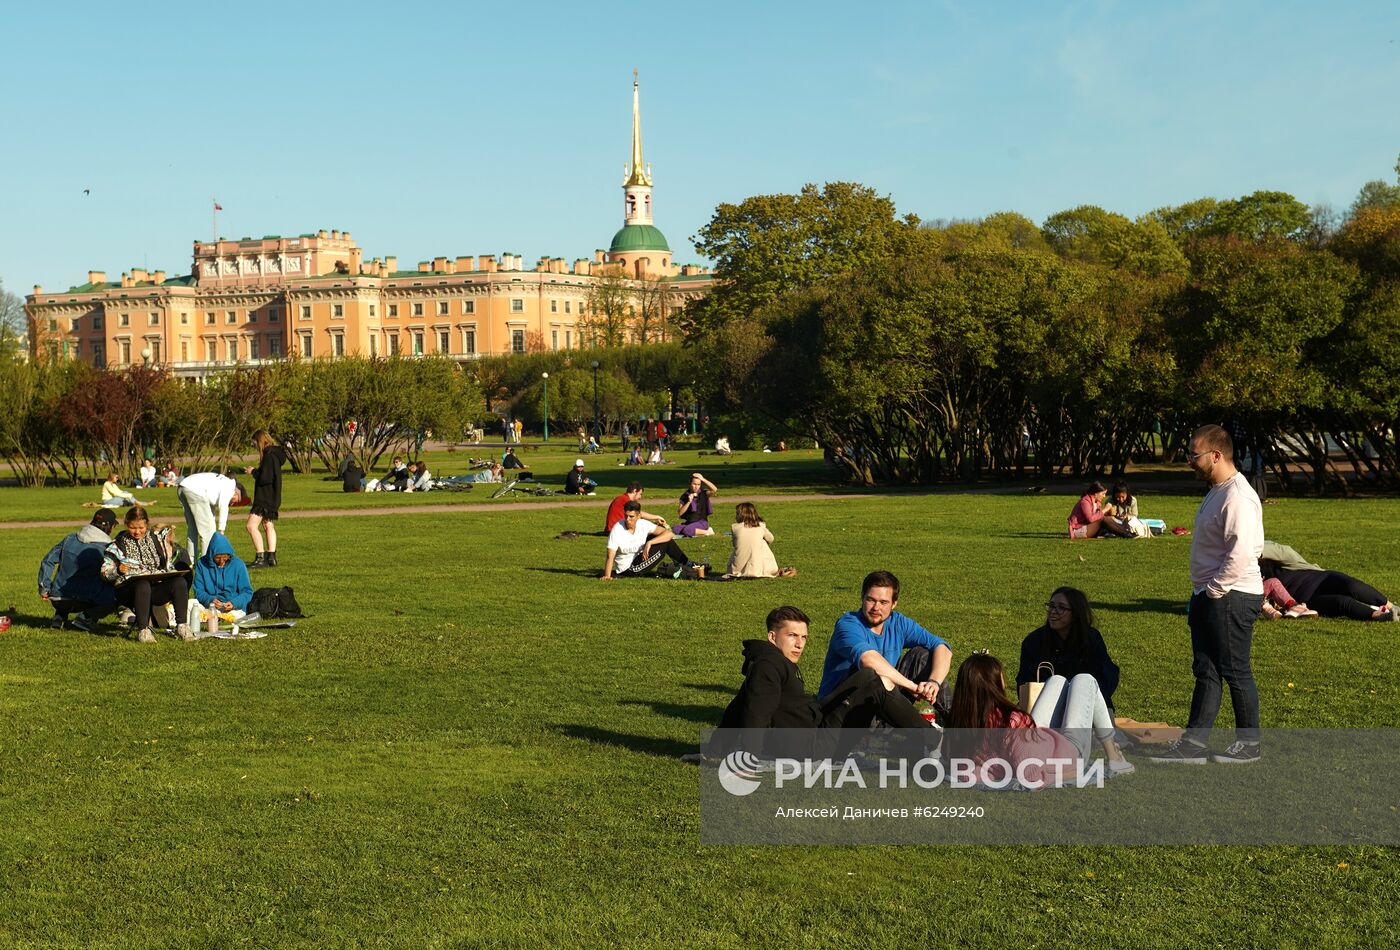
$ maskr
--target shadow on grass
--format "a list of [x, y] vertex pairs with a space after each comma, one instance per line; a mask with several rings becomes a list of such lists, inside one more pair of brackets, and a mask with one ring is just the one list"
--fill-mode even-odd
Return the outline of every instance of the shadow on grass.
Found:
[[527, 567], [526, 571], [578, 576], [586, 578], [597, 579], [600, 575], [597, 569], [564, 568], [560, 567]]
[[555, 724], [551, 727], [570, 737], [605, 746], [620, 746], [636, 752], [675, 760], [684, 754], [697, 752], [698, 742], [680, 742], [675, 740], [627, 734], [580, 724]]
[[737, 690], [731, 687], [719, 684], [680, 683], [681, 687], [698, 691], [713, 692], [731, 696], [736, 694]]
[[647, 707], [660, 714], [704, 725], [717, 726], [724, 709], [717, 705], [704, 705], [638, 700], [624, 700], [618, 704], [624, 706], [640, 706]]

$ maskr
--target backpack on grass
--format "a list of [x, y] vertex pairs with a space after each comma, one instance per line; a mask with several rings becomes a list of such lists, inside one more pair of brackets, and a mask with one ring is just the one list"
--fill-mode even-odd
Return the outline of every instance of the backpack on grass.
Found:
[[248, 613], [256, 613], [266, 619], [287, 618], [300, 618], [305, 616], [295, 598], [293, 589], [289, 587], [273, 588], [259, 588], [254, 594], [249, 604]]

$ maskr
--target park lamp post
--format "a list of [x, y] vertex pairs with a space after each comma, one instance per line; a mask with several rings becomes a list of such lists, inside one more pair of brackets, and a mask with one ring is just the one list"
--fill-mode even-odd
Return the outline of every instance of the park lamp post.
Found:
[[595, 437], [601, 442], [600, 414], [599, 409], [597, 376], [600, 363], [596, 360], [592, 360], [593, 384], [594, 432]]
[[143, 361], [143, 367], [149, 368], [153, 353], [151, 348], [147, 346], [140, 351], [140, 355]]
[[542, 372], [543, 388], [543, 441], [549, 442], [549, 427], [548, 392], [549, 372]]

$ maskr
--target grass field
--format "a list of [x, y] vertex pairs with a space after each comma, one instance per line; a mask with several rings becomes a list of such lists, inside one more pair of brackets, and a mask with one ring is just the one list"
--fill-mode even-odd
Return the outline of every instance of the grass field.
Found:
[[[1183, 607], [1189, 539], [1069, 543], [1063, 539], [1065, 496], [945, 494], [779, 501], [760, 506], [796, 579], [738, 584], [639, 581], [599, 584], [602, 539], [557, 540], [559, 532], [600, 530], [600, 507], [296, 519], [285, 522], [278, 569], [254, 580], [292, 585], [311, 619], [260, 641], [138, 644], [44, 627], [33, 585], [37, 561], [62, 531], [16, 528], [1, 530], [0, 595], [21, 613], [0, 649], [0, 945], [687, 945], [1234, 946], [1382, 945], [1393, 941], [1397, 854], [1385, 848], [742, 848], [699, 845], [696, 769], [679, 761], [739, 685], [739, 640], [758, 635], [767, 609], [794, 602], [815, 618], [803, 672], [814, 687], [834, 617], [857, 605], [859, 577], [875, 567], [893, 569], [905, 583], [900, 608], [948, 638], [958, 657], [983, 647], [1010, 661], [1052, 587], [1068, 582], [1087, 590], [1122, 673], [1119, 714], [1183, 722], [1191, 687]], [[1385, 725], [1400, 696], [1392, 666], [1400, 626], [1322, 621], [1260, 625], [1254, 654], [1265, 726]], [[1400, 593], [1399, 502], [1288, 500], [1265, 508], [1267, 533], [1319, 561]], [[84, 516], [45, 490], [0, 489], [3, 519]], [[1196, 496], [1143, 496], [1143, 515], [1189, 526]], [[790, 473], [735, 468], [718, 511]], [[320, 481], [289, 481], [288, 506], [321, 504]], [[684, 545], [721, 566], [729, 541], [718, 536]], [[808, 468], [798, 483], [820, 487], [820, 466], [807, 456], [770, 462]], [[657, 482], [656, 496], [678, 493], [686, 462]], [[598, 467], [619, 484], [633, 471]]]

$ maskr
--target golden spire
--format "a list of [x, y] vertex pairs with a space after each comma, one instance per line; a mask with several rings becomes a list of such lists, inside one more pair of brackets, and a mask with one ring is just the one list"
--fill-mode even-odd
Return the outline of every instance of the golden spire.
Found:
[[624, 186], [652, 186], [652, 179], [647, 168], [643, 166], [639, 102], [639, 85], [637, 71], [634, 67], [631, 165], [624, 181]]

